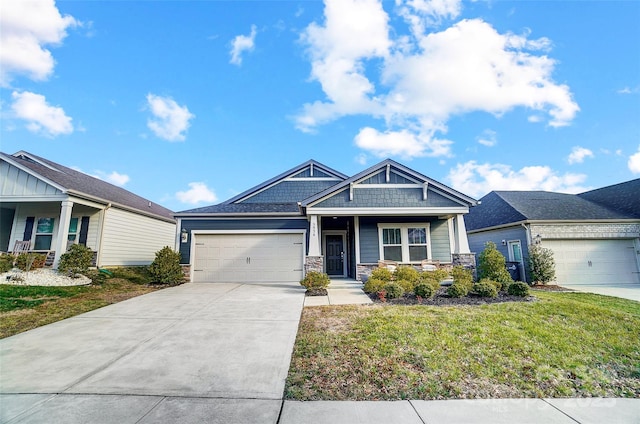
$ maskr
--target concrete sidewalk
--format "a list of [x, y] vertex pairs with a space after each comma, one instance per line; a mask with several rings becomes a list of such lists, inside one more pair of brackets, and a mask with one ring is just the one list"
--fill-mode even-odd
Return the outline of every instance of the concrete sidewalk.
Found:
[[349, 279], [331, 279], [330, 285], [327, 289], [327, 296], [313, 296], [305, 297], [305, 301], [304, 306], [342, 305], [355, 304], [368, 304], [372, 303], [371, 299], [362, 290], [363, 285], [361, 282]]

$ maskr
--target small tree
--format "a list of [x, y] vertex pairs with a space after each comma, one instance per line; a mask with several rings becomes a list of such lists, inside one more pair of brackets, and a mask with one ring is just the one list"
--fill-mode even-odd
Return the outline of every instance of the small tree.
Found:
[[552, 250], [538, 245], [529, 245], [528, 248], [529, 252], [529, 256], [527, 260], [532, 277], [534, 283], [543, 284], [547, 284], [555, 279], [555, 263]]
[[73, 243], [66, 254], [61, 255], [58, 267], [59, 272], [66, 273], [72, 276], [82, 273], [86, 273], [91, 265], [93, 260], [93, 254], [92, 250], [83, 245]]
[[159, 283], [178, 284], [182, 283], [184, 279], [184, 275], [180, 263], [181, 258], [180, 253], [175, 251], [166, 245], [164, 248], [157, 252], [154, 260], [149, 267], [149, 271], [155, 282]]
[[513, 281], [509, 273], [506, 268], [506, 259], [497, 249], [495, 243], [491, 242], [487, 242], [485, 245], [485, 249], [478, 255], [479, 262], [478, 269], [479, 279], [487, 279], [497, 281], [503, 283], [507, 283]]

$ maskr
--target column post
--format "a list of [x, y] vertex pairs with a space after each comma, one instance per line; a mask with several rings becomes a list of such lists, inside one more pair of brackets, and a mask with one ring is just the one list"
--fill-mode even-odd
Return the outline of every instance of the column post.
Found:
[[53, 263], [53, 268], [57, 269], [60, 260], [60, 256], [66, 252], [68, 237], [68, 231], [74, 202], [67, 200], [61, 202], [61, 208], [59, 224], [55, 246], [53, 246], [55, 250], [54, 262]]

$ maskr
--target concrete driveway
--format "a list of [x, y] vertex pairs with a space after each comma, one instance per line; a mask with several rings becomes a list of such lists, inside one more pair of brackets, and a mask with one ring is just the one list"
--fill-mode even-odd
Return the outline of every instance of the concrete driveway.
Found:
[[304, 289], [296, 284], [198, 284], [191, 283], [138, 297], [5, 339], [0, 341], [0, 422], [63, 423], [209, 422], [277, 422], [282, 403], [283, 390], [304, 299]]
[[582, 292], [592, 293], [628, 299], [640, 302], [640, 284], [622, 284], [609, 283], [605, 284], [582, 284], [578, 285], [564, 284], [561, 286], [574, 290]]

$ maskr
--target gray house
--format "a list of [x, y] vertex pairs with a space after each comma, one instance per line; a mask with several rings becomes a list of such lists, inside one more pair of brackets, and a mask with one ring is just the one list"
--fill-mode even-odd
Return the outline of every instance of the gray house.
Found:
[[[481, 252], [486, 241], [493, 241], [509, 261], [518, 262], [522, 276], [528, 254], [528, 246], [535, 243], [552, 250], [556, 264], [556, 279], [559, 284], [600, 284], [604, 283], [635, 284], [640, 283], [640, 179], [622, 183], [575, 195], [540, 191], [493, 191], [480, 200], [480, 205], [472, 209], [465, 219], [471, 251]], [[531, 281], [530, 274], [522, 278]]]
[[350, 177], [311, 159], [220, 204], [176, 213], [179, 232], [176, 242], [184, 264], [190, 268], [191, 280], [196, 282], [299, 281], [306, 271], [314, 270], [326, 272], [333, 277], [358, 278], [377, 266], [378, 260], [392, 260], [399, 263], [418, 264], [425, 259], [438, 260], [442, 263], [476, 264], [469, 250], [463, 216], [476, 204], [475, 200], [392, 160], [387, 160]]
[[18, 244], [25, 246], [27, 250], [47, 254], [49, 263], [56, 267], [60, 257], [71, 244], [82, 244], [95, 251], [96, 266], [147, 265], [155, 259], [155, 252], [166, 246], [174, 246], [176, 227], [172, 211], [124, 189], [33, 154], [22, 151], [11, 155], [0, 153], [0, 252], [12, 252]]

